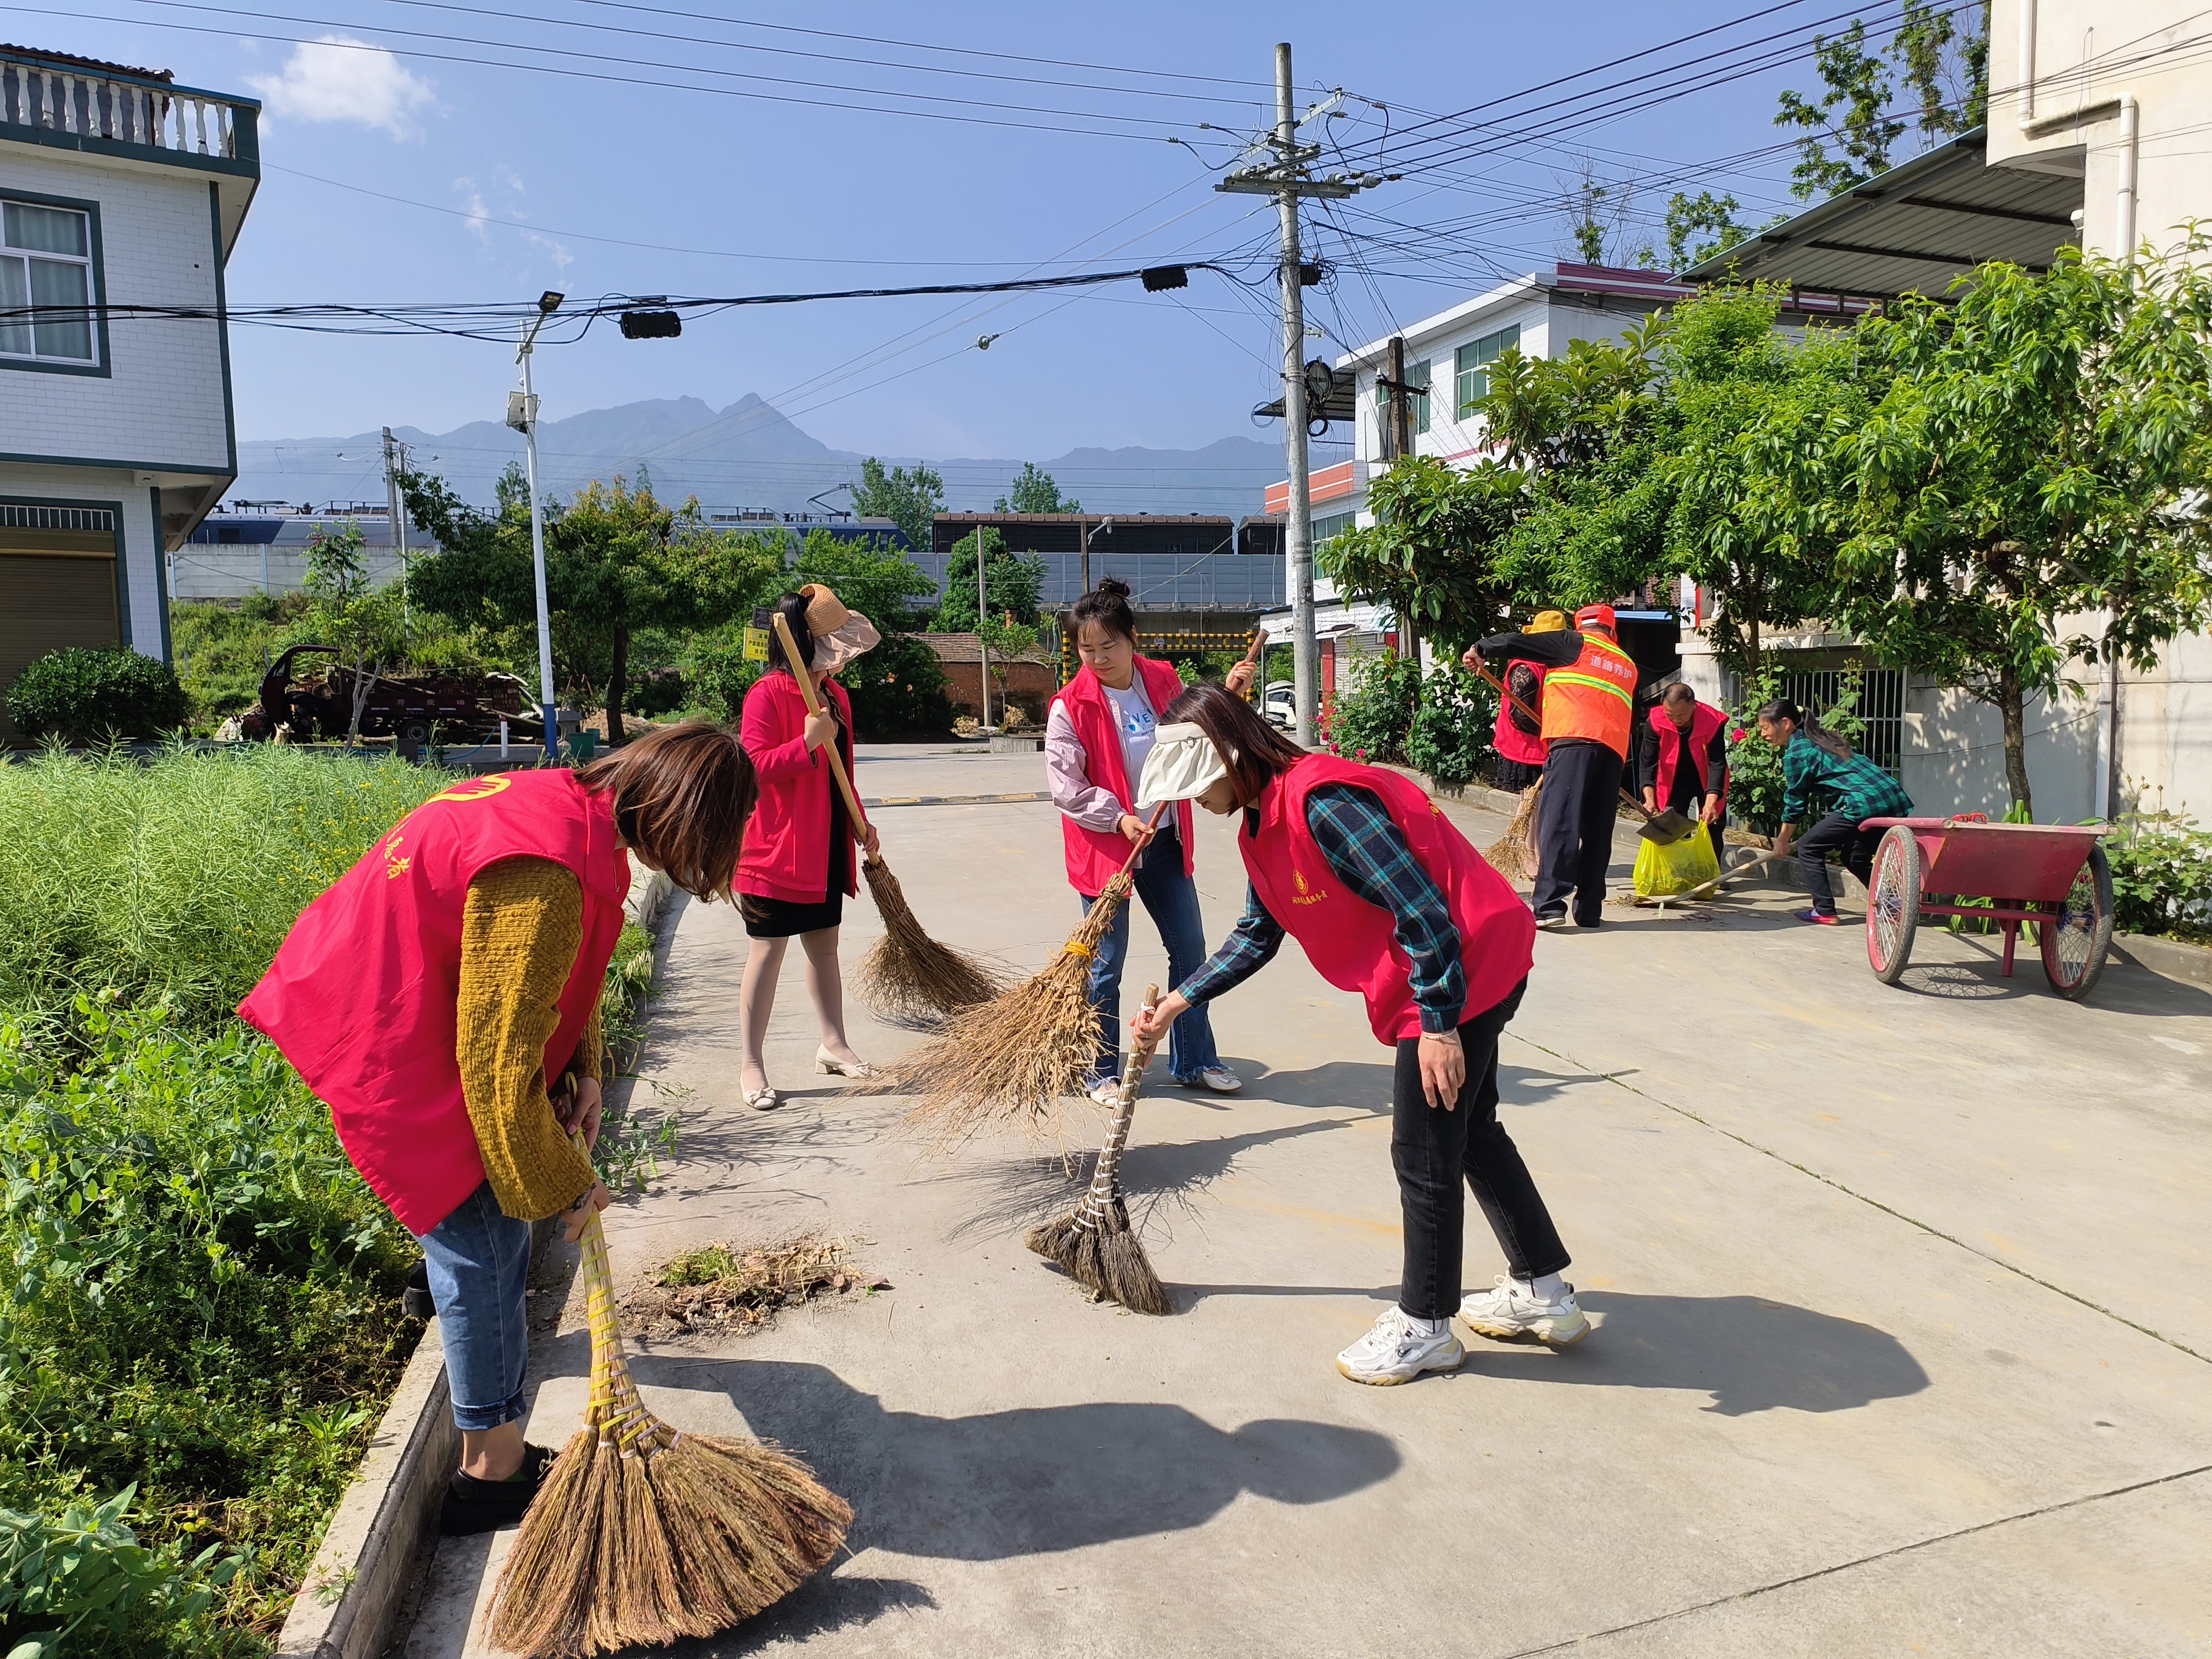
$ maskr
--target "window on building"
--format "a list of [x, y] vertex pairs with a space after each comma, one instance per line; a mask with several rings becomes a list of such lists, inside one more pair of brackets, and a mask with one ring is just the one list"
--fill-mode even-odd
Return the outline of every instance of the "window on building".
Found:
[[1332, 538], [1355, 526], [1357, 516], [1356, 510], [1314, 518], [1311, 526], [1311, 541], [1314, 547], [1318, 548]]
[[[93, 291], [90, 222], [85, 212], [9, 200], [0, 204], [0, 356], [87, 364], [94, 362], [94, 337], [90, 310]], [[33, 316], [29, 307], [58, 308]]]
[[[1410, 394], [1412, 431], [1417, 435], [1427, 433], [1430, 428], [1429, 399], [1426, 396]], [[1378, 431], [1385, 429], [1391, 415], [1391, 393], [1381, 382], [1389, 377], [1385, 373], [1378, 375], [1375, 395], [1375, 404]], [[1405, 384], [1425, 393], [1431, 384], [1431, 363], [1424, 360], [1407, 366]]]
[[1521, 332], [1517, 324], [1503, 328], [1457, 349], [1455, 356], [1456, 386], [1455, 392], [1456, 418], [1465, 421], [1473, 412], [1474, 407], [1488, 392], [1488, 368], [1508, 347], [1517, 348]]
[[[1855, 740], [1855, 749], [1894, 775], [1901, 772], [1905, 684], [1902, 671], [1875, 666], [1863, 668], [1859, 696], [1854, 712], [1863, 725]], [[1785, 667], [1779, 676], [1778, 695], [1792, 701], [1817, 718], [1836, 704], [1847, 682], [1848, 671], [1835, 669], [1791, 670]]]

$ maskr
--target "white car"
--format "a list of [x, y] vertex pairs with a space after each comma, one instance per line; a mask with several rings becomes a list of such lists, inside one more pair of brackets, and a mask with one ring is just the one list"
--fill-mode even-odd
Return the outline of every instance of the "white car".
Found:
[[1293, 730], [1296, 723], [1295, 688], [1291, 682], [1273, 682], [1265, 686], [1259, 710], [1267, 722], [1285, 731]]

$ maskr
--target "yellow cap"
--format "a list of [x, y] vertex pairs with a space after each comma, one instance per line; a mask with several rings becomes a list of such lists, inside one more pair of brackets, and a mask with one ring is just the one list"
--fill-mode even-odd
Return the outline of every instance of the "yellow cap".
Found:
[[1558, 610], [1547, 610], [1536, 614], [1526, 631], [1533, 634], [1566, 631], [1569, 622], [1564, 612]]

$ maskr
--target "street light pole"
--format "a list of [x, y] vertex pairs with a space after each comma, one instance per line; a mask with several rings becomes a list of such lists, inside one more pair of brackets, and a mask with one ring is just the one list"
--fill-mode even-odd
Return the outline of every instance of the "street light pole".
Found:
[[988, 647], [984, 639], [983, 628], [986, 613], [985, 561], [985, 527], [979, 519], [975, 530], [976, 542], [979, 666], [979, 691], [981, 715], [978, 728], [980, 733], [988, 736], [992, 732], [988, 680]]
[[558, 761], [559, 738], [553, 677], [544, 528], [536, 445], [537, 404], [531, 370], [535, 341], [539, 330], [566, 297], [548, 290], [539, 297], [538, 315], [526, 322], [518, 358], [523, 377], [519, 410], [511, 400], [508, 425], [519, 427], [526, 437], [526, 466], [530, 508], [540, 678], [540, 702], [545, 757], [549, 763]]

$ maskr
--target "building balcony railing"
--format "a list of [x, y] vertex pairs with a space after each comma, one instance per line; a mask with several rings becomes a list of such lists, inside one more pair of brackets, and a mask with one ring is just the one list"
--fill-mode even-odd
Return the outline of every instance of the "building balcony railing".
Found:
[[120, 76], [10, 54], [0, 57], [0, 126], [31, 127], [52, 134], [226, 160], [257, 160], [255, 134], [258, 102], [148, 80]]

